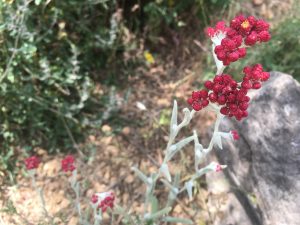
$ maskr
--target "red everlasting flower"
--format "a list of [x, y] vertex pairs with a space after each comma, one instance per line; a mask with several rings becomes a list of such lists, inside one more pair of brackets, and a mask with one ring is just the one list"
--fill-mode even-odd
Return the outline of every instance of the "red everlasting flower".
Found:
[[234, 62], [241, 58], [243, 58], [246, 54], [246, 49], [244, 48], [240, 48], [240, 47], [242, 43], [242, 36], [240, 35], [235, 35], [237, 36], [232, 36], [232, 38], [227, 37], [227, 38], [222, 39], [221, 43], [222, 44], [215, 47], [214, 52], [219, 60], [223, 62], [223, 65], [228, 65], [232, 62]]
[[61, 162], [61, 166], [63, 171], [66, 172], [71, 171], [71, 172], [75, 170], [76, 168], [74, 164], [75, 158], [74, 160], [74, 156], [70, 155], [67, 155]]
[[[217, 23], [215, 28], [211, 27], [207, 28], [206, 33], [212, 40], [216, 45], [214, 52], [219, 60], [222, 61], [224, 66], [226, 66], [235, 61], [246, 56], [246, 49], [240, 47], [244, 44], [250, 46], [254, 45], [258, 42], [266, 42], [270, 40], [271, 36], [269, 32], [269, 24], [263, 20], [257, 19], [253, 16], [246, 17], [243, 15], [237, 15], [230, 23], [230, 27], [227, 27], [223, 21]], [[216, 41], [215, 37], [219, 37], [219, 41]], [[217, 35], [221, 33], [223, 35]]]
[[266, 42], [270, 40], [271, 36], [269, 32], [269, 24], [263, 20], [260, 19], [256, 19], [256, 18], [252, 16], [246, 17], [242, 15], [239, 15], [232, 20], [230, 24], [230, 28], [234, 31], [228, 31], [227, 33], [231, 34], [232, 36], [237, 34], [241, 35], [246, 38], [245, 39], [245, 44], [248, 45], [253, 45], [258, 41], [262, 42]]
[[222, 171], [222, 169], [221, 165], [217, 164], [215, 170], [217, 172], [218, 172]]
[[224, 21], [221, 21], [217, 22], [217, 23], [215, 27], [210, 27], [206, 28], [205, 33], [210, 37], [212, 37], [218, 34], [219, 33], [226, 33], [228, 29], [228, 27], [226, 26]]
[[187, 100], [188, 104], [190, 104], [195, 111], [197, 111], [201, 110], [201, 109], [206, 107], [209, 103], [208, 98], [208, 91], [203, 89], [203, 90], [198, 91], [194, 91], [192, 94], [192, 97]]
[[30, 157], [25, 159], [25, 165], [27, 170], [30, 170], [38, 168], [40, 161], [38, 157], [36, 156], [32, 156]]
[[230, 132], [232, 136], [233, 140], [238, 140], [239, 139], [239, 135], [237, 131], [235, 130], [234, 130], [230, 131]]
[[[194, 110], [198, 111], [206, 107], [210, 102], [221, 106], [220, 113], [230, 117], [234, 117], [238, 120], [248, 116], [247, 110], [249, 106], [250, 97], [247, 94], [248, 90], [261, 88], [263, 82], [268, 80], [270, 76], [269, 72], [265, 72], [260, 64], [257, 64], [253, 66], [247, 66], [243, 69], [243, 73], [245, 74], [241, 83], [236, 82], [229, 74], [217, 74], [212, 81], [205, 81], [204, 83], [205, 89], [193, 92], [191, 97], [186, 101], [191, 105]], [[265, 42], [270, 40], [271, 36], [269, 32], [269, 24], [263, 20], [257, 19], [253, 16], [237, 15], [230, 23], [230, 27], [227, 27], [223, 21], [217, 23], [215, 27], [210, 27], [206, 29], [206, 33], [211, 39], [213, 43], [215, 56], [226, 66], [246, 56], [247, 52], [244, 45], [252, 46], [260, 42]], [[216, 64], [219, 68], [219, 63]]]
[[244, 74], [245, 74], [243, 78], [242, 87], [246, 89], [259, 89], [261, 86], [261, 82], [267, 81], [269, 79], [270, 75], [268, 72], [263, 71], [263, 68], [261, 64], [257, 64], [252, 67], [248, 66], [246, 66], [243, 70]]
[[205, 81], [204, 85], [207, 90], [194, 91], [190, 97], [187, 102], [192, 106], [194, 110], [198, 111], [206, 107], [209, 103], [209, 102], [223, 106], [220, 110], [221, 114], [226, 115], [230, 117], [234, 117], [238, 120], [248, 116], [247, 110], [249, 106], [250, 97], [246, 95], [249, 89], [258, 89], [261, 87], [261, 83], [269, 78], [269, 73], [265, 72], [260, 64], [257, 64], [253, 66], [249, 66], [245, 67], [243, 71], [245, 75], [240, 85], [238, 85], [236, 81], [230, 75], [226, 74], [216, 75], [212, 81]]
[[97, 208], [102, 210], [102, 212], [104, 212], [109, 208], [113, 209], [114, 205], [115, 196], [113, 192], [106, 192], [102, 193], [97, 193], [92, 195], [91, 202], [94, 204], [98, 204], [97, 207]]

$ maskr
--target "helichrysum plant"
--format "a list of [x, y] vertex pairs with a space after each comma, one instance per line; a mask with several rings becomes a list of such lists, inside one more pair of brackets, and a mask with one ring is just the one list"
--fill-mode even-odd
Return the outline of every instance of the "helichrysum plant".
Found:
[[[70, 155], [65, 157], [62, 161], [62, 170], [67, 173], [71, 172], [70, 183], [72, 188], [76, 195], [75, 204], [79, 219], [80, 224], [101, 224], [103, 221], [103, 214], [107, 212], [112, 217], [111, 224], [114, 224], [114, 215], [118, 214], [122, 216], [122, 224], [138, 225], [145, 224], [149, 225], [162, 224], [163, 222], [189, 224], [196, 224], [188, 219], [168, 216], [178, 195], [183, 192], [186, 192], [191, 200], [193, 197], [193, 189], [196, 181], [202, 176], [209, 172], [218, 172], [227, 167], [216, 162], [206, 163], [206, 155], [216, 146], [222, 149], [222, 139], [237, 140], [240, 138], [236, 130], [225, 132], [219, 130], [219, 126], [223, 118], [227, 116], [239, 121], [248, 116], [247, 110], [251, 101], [250, 97], [247, 94], [252, 90], [261, 88], [262, 84], [269, 79], [270, 74], [264, 71], [262, 66], [258, 64], [247, 66], [243, 69], [243, 77], [241, 81], [237, 81], [230, 75], [224, 73], [224, 69], [232, 63], [246, 56], [248, 47], [265, 42], [269, 41], [271, 37], [269, 31], [269, 24], [263, 20], [251, 16], [247, 17], [240, 15], [232, 19], [228, 27], [223, 21], [218, 22], [215, 27], [210, 27], [205, 30], [212, 42], [212, 52], [217, 68], [216, 76], [211, 80], [205, 81], [203, 89], [192, 92], [191, 97], [187, 99], [187, 103], [192, 107], [191, 111], [187, 108], [183, 109], [184, 116], [181, 122], [178, 121], [178, 109], [177, 102], [174, 101], [170, 124], [170, 129], [169, 140], [166, 147], [164, 158], [155, 173], [147, 174], [141, 171], [136, 167], [131, 167], [137, 176], [144, 184], [146, 189], [144, 200], [144, 211], [142, 215], [132, 215], [129, 211], [115, 203], [115, 196], [113, 192], [95, 193], [91, 198], [90, 204], [93, 210], [93, 216], [84, 215], [80, 206], [80, 192], [79, 183], [76, 179], [77, 174], [77, 170], [74, 157]], [[176, 142], [176, 138], [181, 129], [189, 124], [197, 112], [204, 109], [212, 111], [216, 113], [217, 117], [211, 139], [208, 146], [203, 146], [199, 141], [197, 133], [195, 130], [187, 137]], [[185, 146], [193, 141], [194, 146], [194, 172], [186, 182], [182, 184], [180, 181], [180, 171], [173, 174], [169, 169], [169, 165], [176, 154], [183, 150]], [[158, 181], [164, 184], [169, 191], [167, 201], [165, 202], [159, 202], [154, 193]], [[38, 166], [39, 160], [34, 156], [29, 158], [25, 161], [27, 169], [30, 171]], [[45, 208], [42, 192], [38, 189], [41, 197], [42, 207]], [[34, 182], [34, 174], [32, 178]], [[43, 211], [48, 214], [46, 210]]]

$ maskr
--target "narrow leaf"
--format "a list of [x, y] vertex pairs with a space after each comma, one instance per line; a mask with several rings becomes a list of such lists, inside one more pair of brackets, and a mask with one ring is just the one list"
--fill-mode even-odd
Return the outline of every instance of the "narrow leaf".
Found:
[[177, 115], [178, 111], [177, 102], [175, 99], [174, 102], [172, 113], [170, 125], [170, 134], [173, 134], [174, 132], [174, 128], [178, 127], [177, 126]]
[[154, 220], [167, 214], [171, 211], [172, 208], [171, 207], [167, 207], [153, 214], [149, 215], [144, 219], [148, 220]]
[[186, 145], [194, 139], [194, 138], [195, 137], [191, 136], [189, 137], [188, 137], [171, 146], [170, 149], [173, 151], [170, 151], [166, 154], [168, 154], [167, 161], [168, 161], [178, 152]]
[[182, 218], [170, 217], [168, 216], [164, 218], [163, 219], [164, 222], [176, 223], [189, 224], [193, 224], [193, 222], [191, 220]]
[[171, 177], [168, 166], [166, 163], [163, 163], [160, 168], [161, 169], [159, 169], [162, 175], [170, 182], [171, 182]]
[[131, 167], [131, 168], [136, 174], [144, 183], [148, 185], [149, 184], [147, 176], [144, 175], [140, 170], [135, 167]]

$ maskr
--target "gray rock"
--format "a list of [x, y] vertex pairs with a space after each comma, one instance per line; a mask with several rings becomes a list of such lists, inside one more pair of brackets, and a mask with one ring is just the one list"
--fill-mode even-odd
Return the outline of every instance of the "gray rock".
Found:
[[[224, 150], [216, 150], [217, 156], [220, 162], [229, 166], [225, 171], [226, 175], [232, 187], [232, 191], [242, 205], [252, 224], [257, 225], [300, 225], [300, 84], [289, 75], [276, 72], [272, 72], [270, 80], [264, 84], [260, 90], [251, 92], [251, 103], [248, 111], [250, 115], [241, 122], [236, 121], [233, 119], [225, 119], [221, 127], [221, 131], [237, 130], [240, 135], [240, 140], [233, 143], [229, 142], [224, 145]], [[223, 224], [235, 224], [233, 223], [220, 223]]]

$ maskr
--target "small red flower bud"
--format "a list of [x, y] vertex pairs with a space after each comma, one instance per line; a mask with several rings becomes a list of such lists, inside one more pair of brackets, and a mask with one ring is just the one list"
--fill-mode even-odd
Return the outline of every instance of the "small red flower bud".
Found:
[[226, 98], [224, 95], [220, 95], [218, 98], [217, 102], [221, 105], [224, 105], [225, 104], [227, 99]]
[[223, 77], [219, 75], [216, 75], [213, 80], [216, 84], [217, 83], [223, 82]]
[[218, 172], [222, 171], [222, 169], [221, 165], [217, 164], [219, 165], [216, 165], [215, 171]]
[[246, 89], [250, 89], [252, 86], [250, 82], [248, 81], [243, 81], [241, 84], [242, 87]]
[[253, 67], [253, 70], [256, 71], [263, 72], [263, 66], [262, 65], [258, 63], [259, 64], [255, 64]]
[[229, 39], [229, 41], [227, 43], [226, 48], [229, 50], [234, 50], [236, 48], [236, 44], [235, 41]]
[[248, 112], [247, 111], [243, 111], [243, 112], [242, 116], [245, 117], [249, 116], [248, 115]]
[[229, 109], [226, 107], [222, 107], [220, 110], [221, 114], [226, 115], [228, 115]]
[[27, 158], [26, 158], [24, 162], [25, 162], [26, 169], [29, 170], [35, 169], [38, 168], [40, 161], [38, 157], [36, 156], [32, 156]]
[[91, 200], [92, 204], [98, 204], [97, 207], [97, 209], [102, 209], [100, 210], [104, 213], [105, 212], [107, 208], [109, 208], [113, 209], [114, 205], [115, 196], [113, 192], [106, 192], [102, 193], [97, 193], [92, 195]]
[[255, 82], [252, 84], [252, 88], [255, 89], [260, 89], [261, 87], [261, 86], [260, 82]]
[[248, 74], [250, 74], [252, 70], [253, 69], [249, 66], [246, 66], [245, 68], [244, 66], [243, 73]]
[[261, 72], [257, 70], [254, 70], [251, 75], [252, 79], [255, 80], [259, 80], [261, 77]]
[[241, 46], [242, 42], [243, 42], [243, 38], [242, 35], [237, 35], [235, 36], [231, 39], [235, 42], [236, 46], [237, 47]]
[[269, 79], [270, 75], [270, 73], [268, 72], [262, 72], [261, 75], [261, 80], [263, 81], [267, 81]]
[[228, 59], [232, 62], [234, 62], [238, 60], [239, 58], [239, 53], [240, 52], [237, 51], [233, 52], [228, 55]]
[[263, 31], [258, 34], [258, 38], [259, 38], [261, 42], [266, 42], [270, 40], [271, 38], [271, 36], [269, 32], [267, 31]]
[[224, 49], [222, 45], [219, 45], [215, 47], [214, 51], [217, 55], [218, 52], [224, 51]]
[[215, 102], [216, 102], [218, 97], [217, 94], [213, 93], [210, 93], [209, 96], [209, 100], [214, 103]]
[[244, 96], [243, 101], [249, 102], [250, 101], [250, 97], [248, 96]]
[[204, 99], [208, 97], [208, 91], [206, 90], [200, 90], [199, 93], [200, 98], [203, 98]]
[[213, 88], [213, 84], [214, 85], [212, 81], [205, 81], [204, 85], [207, 89], [211, 90]]
[[239, 135], [237, 131], [235, 130], [234, 130], [230, 131], [230, 132], [232, 136], [233, 140], [238, 140], [239, 139]]
[[66, 172], [71, 171], [71, 172], [75, 170], [76, 168], [74, 164], [75, 161], [74, 156], [70, 155], [67, 155], [61, 162], [61, 166], [63, 171]]
[[241, 109], [243, 111], [247, 110], [248, 106], [248, 103], [247, 102], [243, 102], [239, 104], [239, 109]]
[[235, 36], [237, 35], [237, 31], [233, 29], [229, 29], [227, 33], [227, 37], [231, 38], [231, 39]]
[[234, 102], [236, 98], [237, 97], [233, 94], [230, 94], [227, 99], [228, 102]]
[[231, 92], [232, 90], [233, 89], [229, 86], [225, 86], [222, 90], [222, 92], [221, 93], [226, 95], [227, 94]]
[[203, 108], [206, 107], [209, 103], [210, 102], [206, 99], [202, 101], [202, 104]]
[[226, 57], [223, 61], [223, 65], [226, 66], [227, 66], [232, 62], [227, 58]]
[[251, 32], [251, 34], [247, 36], [245, 40], [245, 44], [251, 46], [255, 44], [258, 39], [258, 37], [256, 33], [257, 32], [252, 31], [254, 32]]
[[249, 16], [247, 19], [251, 25], [251, 26], [255, 26], [256, 24], [256, 18], [253, 16]]
[[192, 106], [195, 111], [200, 111], [202, 109], [202, 105], [198, 102], [195, 102], [195, 104], [194, 102]]
[[213, 88], [213, 90], [216, 94], [217, 93], [222, 89], [222, 86], [220, 84], [216, 83]]
[[225, 51], [221, 51], [217, 53], [217, 58], [222, 61], [226, 59], [226, 55]]
[[232, 41], [228, 38], [225, 38], [221, 40], [221, 45], [225, 48], [227, 48], [228, 42]]
[[246, 49], [247, 48], [239, 48], [238, 51], [239, 57], [241, 58], [245, 57], [247, 52]]
[[230, 85], [234, 90], [237, 86], [237, 82], [235, 80], [231, 80], [230, 83]]
[[192, 105], [194, 100], [193, 99], [191, 96], [187, 101], [188, 104], [191, 105]]
[[229, 107], [230, 111], [234, 112], [235, 111], [239, 108], [238, 107], [236, 104], [233, 103], [229, 105]]
[[194, 100], [198, 100], [200, 97], [200, 92], [198, 91], [193, 91], [192, 94], [192, 99]]
[[215, 33], [215, 29], [211, 27], [209, 27], [205, 29], [205, 32], [207, 36], [212, 37], [213, 37]]
[[256, 30], [259, 31], [264, 31], [269, 30], [269, 24], [263, 20], [260, 19], [259, 21], [258, 19], [255, 25]]

